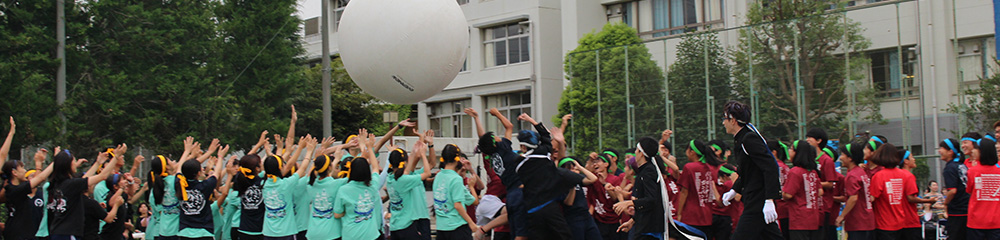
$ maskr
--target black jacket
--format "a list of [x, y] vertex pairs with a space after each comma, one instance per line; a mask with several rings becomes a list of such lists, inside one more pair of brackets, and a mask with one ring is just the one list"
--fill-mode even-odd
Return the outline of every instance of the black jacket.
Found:
[[648, 162], [640, 166], [636, 171], [636, 175], [635, 184], [632, 196], [636, 198], [633, 202], [635, 210], [635, 214], [633, 218], [635, 221], [634, 230], [641, 234], [644, 233], [662, 233], [664, 230], [664, 214], [663, 201], [661, 193], [663, 189], [657, 181], [658, 175], [653, 162]]
[[745, 195], [763, 196], [763, 199], [781, 199], [779, 176], [779, 170], [775, 158], [771, 155], [770, 150], [760, 136], [747, 127], [743, 127], [735, 136], [735, 141], [733, 153], [734, 161], [740, 164], [737, 172], [739, 176], [732, 189], [736, 192]]

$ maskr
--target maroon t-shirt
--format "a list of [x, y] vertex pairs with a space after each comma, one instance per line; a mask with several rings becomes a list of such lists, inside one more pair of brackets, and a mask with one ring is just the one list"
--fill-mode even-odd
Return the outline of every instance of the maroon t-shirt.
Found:
[[688, 195], [682, 213], [682, 222], [695, 226], [710, 226], [712, 221], [712, 212], [711, 208], [713, 204], [711, 187], [713, 188], [718, 175], [717, 170], [713, 170], [712, 166], [705, 163], [697, 162], [690, 162], [685, 165], [680, 177], [679, 184], [681, 187], [688, 190]]
[[[718, 204], [714, 201], [712, 201], [713, 205], [712, 212], [713, 215], [730, 216], [732, 209], [734, 206], [735, 201], [732, 201], [730, 205], [728, 206]], [[714, 185], [719, 193], [723, 193], [727, 192], [732, 189], [733, 181], [727, 181], [720, 184], [717, 180]]]
[[[776, 211], [779, 219], [787, 219], [788, 217], [789, 206], [789, 202], [782, 200], [776, 200], [775, 205]], [[782, 187], [785, 184], [788, 173], [790, 169], [785, 163], [781, 161], [777, 161], [779, 168], [779, 182]]]
[[819, 193], [821, 187], [819, 175], [814, 171], [809, 171], [800, 167], [794, 167], [790, 171], [782, 190], [784, 192], [794, 196], [790, 200], [789, 223], [789, 230], [815, 230], [819, 229], [822, 217], [822, 200]]
[[678, 175], [670, 168], [667, 169], [668, 174], [665, 178], [667, 188], [667, 195], [671, 204], [670, 205], [671, 209], [670, 210], [674, 219], [676, 219], [677, 211], [677, 206], [680, 200], [676, 197], [680, 191], [680, 187], [677, 183], [677, 179], [676, 179]]
[[845, 222], [844, 229], [847, 231], [870, 231], [875, 229], [875, 225], [871, 199], [869, 190], [870, 186], [870, 178], [862, 167], [856, 167], [848, 171], [844, 182], [845, 188], [845, 196], [849, 197], [857, 195], [856, 203], [852, 210], [844, 216]]
[[483, 161], [484, 165], [484, 169], [486, 170], [488, 181], [486, 185], [486, 193], [484, 194], [497, 196], [498, 198], [505, 199], [506, 191], [506, 187], [502, 183], [498, 175], [494, 171], [490, 161]]
[[610, 224], [618, 224], [619, 222], [620, 216], [615, 213], [613, 206], [618, 200], [609, 195], [604, 187], [605, 182], [599, 179], [590, 185], [586, 187], [585, 196], [589, 205], [594, 207], [593, 218], [598, 222]]
[[[836, 167], [832, 158], [825, 153], [818, 159], [819, 163], [818, 167], [819, 175], [821, 182], [832, 182], [836, 183], [839, 179], [838, 175], [841, 175], [836, 171]], [[830, 206], [834, 205], [834, 201], [833, 198], [835, 194], [834, 189], [831, 188], [829, 189], [824, 188], [824, 190], [827, 194], [822, 195], [824, 209], [822, 207], [821, 212], [827, 213], [831, 212]]]

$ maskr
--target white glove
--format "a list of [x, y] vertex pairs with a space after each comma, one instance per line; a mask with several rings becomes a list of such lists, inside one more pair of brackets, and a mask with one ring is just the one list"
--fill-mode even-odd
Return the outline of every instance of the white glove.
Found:
[[722, 201], [725, 206], [729, 206], [731, 204], [730, 201], [735, 198], [736, 194], [737, 193], [733, 190], [731, 188], [728, 192], [724, 193], [722, 197]]
[[777, 217], [777, 215], [773, 201], [773, 200], [769, 199], [765, 201], [765, 204], [763, 208], [764, 218], [766, 223], [769, 224], [776, 221]]

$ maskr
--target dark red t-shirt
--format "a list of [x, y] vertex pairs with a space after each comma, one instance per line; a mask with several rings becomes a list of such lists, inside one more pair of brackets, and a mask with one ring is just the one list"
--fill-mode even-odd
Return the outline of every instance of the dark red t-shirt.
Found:
[[668, 174], [665, 178], [667, 188], [667, 195], [671, 204], [670, 205], [670, 210], [674, 219], [676, 219], [677, 211], [677, 206], [679, 202], [677, 196], [680, 191], [680, 187], [677, 183], [677, 175], [672, 169], [668, 168]]
[[822, 217], [822, 200], [819, 192], [821, 187], [820, 183], [820, 179], [816, 171], [810, 171], [800, 167], [792, 167], [781, 191], [787, 193], [794, 197], [789, 201], [789, 230], [815, 230], [819, 229]]
[[[835, 221], [839, 214], [841, 209], [842, 203], [836, 201], [832, 201], [832, 204], [826, 205], [827, 213], [826, 225], [836, 225]], [[829, 194], [831, 197], [840, 196], [844, 196], [845, 190], [844, 186], [844, 182], [845, 176], [838, 172], [836, 175], [837, 179], [834, 183], [834, 186], [828, 194], [825, 190], [825, 195]]]
[[968, 227], [976, 229], [996, 229], [1000, 228], [1000, 218], [997, 217], [997, 213], [1000, 212], [1000, 167], [993, 165], [987, 166], [979, 165], [968, 169], [968, 182], [966, 191], [970, 194], [968, 213]]
[[895, 231], [905, 228], [915, 228], [920, 227], [919, 219], [915, 205], [909, 202], [906, 196], [917, 194], [916, 182], [915, 178], [910, 172], [896, 168], [886, 168], [877, 172], [871, 179], [870, 192], [871, 196], [874, 200], [873, 211], [877, 229], [888, 231]]
[[[836, 167], [833, 158], [824, 153], [819, 159], [819, 166], [818, 164], [819, 175], [821, 182], [832, 182], [836, 183], [839, 179], [838, 175], [841, 175], [836, 171]], [[834, 202], [833, 198], [835, 194], [832, 188], [824, 188], [824, 192], [827, 193], [822, 196], [824, 209], [823, 207], [820, 211], [826, 213], [831, 212], [831, 207]]]
[[486, 193], [484, 194], [497, 196], [498, 198], [505, 199], [506, 191], [506, 187], [502, 183], [498, 175], [494, 171], [490, 161], [483, 161], [484, 165], [484, 169], [486, 170], [488, 181], [486, 185]]
[[686, 163], [679, 179], [679, 186], [688, 190], [688, 195], [682, 213], [682, 222], [695, 226], [710, 226], [712, 221], [712, 213], [711, 208], [713, 204], [711, 187], [713, 189], [717, 175], [717, 170], [713, 170], [712, 166], [705, 163], [697, 162]]
[[[722, 205], [718, 204], [714, 201], [712, 201], [713, 205], [712, 210], [712, 214], [715, 215], [726, 216], [730, 216], [732, 209], [735, 205], [731, 204], [737, 201], [733, 200], [729, 206]], [[727, 192], [732, 189], [733, 181], [727, 181], [720, 184], [717, 180], [714, 185], [719, 193], [723, 193]]]
[[875, 225], [874, 218], [869, 190], [870, 184], [870, 179], [865, 170], [860, 167], [856, 167], [848, 171], [844, 182], [845, 190], [845, 196], [849, 197], [857, 195], [856, 203], [852, 210], [844, 216], [845, 222], [844, 229], [847, 231], [870, 231], [875, 229]]
[[593, 218], [598, 222], [610, 224], [618, 224], [620, 219], [619, 215], [615, 213], [613, 206], [618, 200], [608, 194], [604, 186], [605, 182], [599, 179], [586, 188], [586, 196], [588, 204], [594, 208]]
[[[779, 219], [787, 219], [788, 217], [789, 206], [789, 202], [782, 200], [778, 200], [774, 202], [777, 214]], [[781, 186], [784, 186], [787, 178], [788, 173], [790, 169], [785, 163], [781, 161], [777, 161], [779, 168], [779, 182]]]

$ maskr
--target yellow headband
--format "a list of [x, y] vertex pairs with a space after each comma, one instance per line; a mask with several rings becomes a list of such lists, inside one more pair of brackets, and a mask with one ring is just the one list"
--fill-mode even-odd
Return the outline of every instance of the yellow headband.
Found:
[[314, 170], [314, 172], [318, 174], [319, 173], [326, 171], [330, 164], [330, 158], [328, 155], [324, 155], [325, 159], [325, 161], [321, 168], [317, 169]]
[[25, 174], [26, 177], [31, 175], [33, 173], [37, 172], [37, 170], [33, 169], [32, 170], [28, 170]]
[[240, 171], [244, 176], [245, 177], [249, 179], [253, 179], [257, 176], [252, 174], [253, 172], [253, 170], [244, 167], [240, 167], [239, 169]]
[[[399, 163], [397, 168], [403, 168], [405, 166], [406, 160], [406, 158]], [[398, 148], [393, 151], [399, 152], [402, 157], [404, 153], [405, 155], [405, 151], [399, 148]]]
[[188, 195], [186, 191], [187, 186], [188, 188], [188, 183], [186, 177], [182, 174], [178, 174], [177, 177], [178, 180], [182, 191], [182, 200], [187, 201], [188, 199]]
[[[283, 167], [283, 161], [281, 157], [277, 155], [274, 155], [275, 159], [278, 161], [279, 173]], [[266, 174], [266, 177], [270, 178], [273, 181], [271, 182], [276, 182], [278, 178], [277, 175], [271, 174]]]
[[350, 135], [350, 137], [349, 135], [343, 143], [346, 144], [350, 142], [353, 138], [357, 137], [357, 135]]

